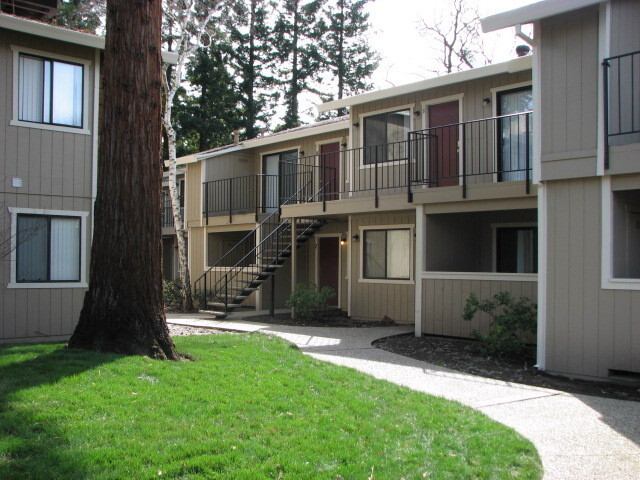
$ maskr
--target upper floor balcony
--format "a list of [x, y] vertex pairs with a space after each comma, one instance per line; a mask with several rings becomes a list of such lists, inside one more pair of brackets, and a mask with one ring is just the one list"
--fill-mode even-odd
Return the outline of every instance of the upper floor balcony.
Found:
[[610, 173], [627, 173], [640, 171], [640, 164], [637, 160], [640, 149], [640, 50], [605, 58], [602, 64], [603, 68], [604, 108], [604, 126], [605, 144], [604, 169], [611, 169]]
[[218, 223], [228, 216], [228, 223], [250, 223], [262, 213], [270, 213], [286, 206], [285, 215], [298, 215], [302, 206], [314, 207], [304, 214], [352, 212], [374, 208], [409, 208], [410, 202], [442, 202], [469, 198], [480, 199], [482, 195], [498, 198], [510, 198], [529, 195], [532, 175], [532, 112], [525, 112], [439, 126], [410, 132], [406, 139], [381, 145], [344, 149], [336, 142], [334, 151], [324, 149], [318, 154], [293, 158], [280, 156], [277, 163], [269, 164], [269, 174], [253, 174], [202, 182], [202, 217], [207, 226], [214, 216]]
[[[162, 192], [161, 207], [161, 226], [163, 229], [168, 228], [174, 228], [174, 219], [170, 196], [169, 196], [168, 192], [164, 191]], [[184, 218], [184, 208], [183, 197], [179, 197], [180, 207], [180, 215], [183, 220]]]

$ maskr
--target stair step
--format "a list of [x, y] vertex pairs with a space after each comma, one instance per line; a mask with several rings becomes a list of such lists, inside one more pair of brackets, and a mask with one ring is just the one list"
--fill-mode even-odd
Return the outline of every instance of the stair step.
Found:
[[242, 292], [245, 291], [252, 291], [250, 292], [256, 291], [259, 289], [257, 288], [251, 287], [245, 286], [247, 287], [229, 287], [229, 290]]
[[223, 319], [227, 317], [228, 315], [228, 313], [227, 312], [219, 311], [208, 310], [204, 310], [205, 313], [207, 313], [211, 314], [215, 316], [219, 319]]
[[261, 265], [257, 264], [252, 264], [251, 267], [258, 268], [265, 270], [265, 269], [280, 268], [284, 266], [281, 264], [272, 263], [270, 264]]

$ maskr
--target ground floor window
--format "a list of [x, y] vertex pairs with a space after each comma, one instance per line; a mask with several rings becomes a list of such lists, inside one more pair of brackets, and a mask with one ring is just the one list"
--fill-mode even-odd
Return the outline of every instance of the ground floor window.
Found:
[[407, 227], [397, 229], [387, 229], [363, 230], [363, 278], [368, 279], [386, 279], [409, 280], [411, 268], [410, 262], [411, 254], [411, 230]]
[[640, 279], [640, 190], [613, 191], [613, 240], [612, 244], [613, 252], [613, 278]]
[[18, 214], [15, 239], [15, 279], [17, 283], [62, 282], [79, 282], [81, 278], [81, 236], [82, 218], [72, 216], [57, 216], [33, 214]]
[[496, 227], [496, 272], [505, 273], [537, 273], [537, 226], [520, 227]]
[[230, 232], [213, 232], [208, 234], [207, 245], [207, 261], [209, 266], [217, 265], [222, 267], [245, 266], [255, 262], [254, 256], [249, 255], [253, 250], [255, 246], [255, 234], [248, 231], [234, 231]]

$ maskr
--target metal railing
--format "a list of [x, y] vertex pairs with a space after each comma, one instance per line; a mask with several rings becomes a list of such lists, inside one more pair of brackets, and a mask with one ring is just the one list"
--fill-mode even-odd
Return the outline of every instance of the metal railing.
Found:
[[605, 154], [604, 156], [605, 168], [609, 169], [609, 145], [620, 145], [635, 143], [640, 143], [640, 104], [640, 50], [606, 58], [602, 61], [603, 73]]
[[231, 223], [233, 215], [241, 214], [254, 213], [257, 219], [258, 213], [269, 213], [280, 206], [279, 191], [279, 179], [277, 175], [269, 175], [255, 174], [205, 182], [203, 184], [203, 205], [202, 214], [207, 223], [210, 216], [219, 216], [228, 215]]
[[[203, 309], [211, 302], [222, 304], [226, 312], [229, 304], [233, 302], [241, 295], [246, 292], [246, 287], [256, 280], [261, 274], [278, 264], [284, 252], [291, 249], [291, 219], [281, 219], [278, 211], [276, 210], [263, 219], [257, 227], [247, 235], [213, 265], [206, 270], [194, 283], [194, 289], [202, 292]], [[305, 184], [287, 199], [282, 204], [289, 204], [303, 190], [309, 186]], [[313, 227], [312, 223], [302, 229], [298, 237]]]
[[300, 158], [295, 174], [297, 179], [295, 183], [308, 185], [291, 203], [322, 202], [324, 210], [327, 201], [342, 199], [374, 196], [376, 209], [381, 195], [396, 194], [406, 194], [409, 202], [413, 201], [413, 193], [419, 188], [451, 186], [461, 186], [463, 198], [467, 196], [467, 186], [472, 184], [514, 181], [524, 181], [526, 194], [530, 194], [530, 183], [532, 175], [532, 112], [519, 113], [463, 122], [410, 132], [406, 141], [375, 146], [341, 150], [337, 152], [312, 155]]
[[[169, 195], [166, 191], [162, 191], [161, 210], [161, 227], [163, 228], [174, 227], [174, 220], [172, 207], [171, 203], [171, 199]], [[184, 218], [184, 208], [180, 206], [180, 215], [183, 220]], [[182, 203], [182, 198], [180, 197], [178, 202]]]
[[429, 128], [424, 130], [409, 132], [410, 166], [408, 181], [414, 192], [417, 186], [436, 187], [457, 185], [462, 187], [462, 194], [465, 199], [468, 185], [511, 181], [524, 181], [526, 194], [530, 194], [530, 185], [532, 170], [532, 112], [523, 112]]

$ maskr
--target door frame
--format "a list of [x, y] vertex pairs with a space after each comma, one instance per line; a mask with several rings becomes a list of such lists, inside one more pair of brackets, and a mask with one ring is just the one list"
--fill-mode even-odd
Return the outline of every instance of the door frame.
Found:
[[[463, 123], [463, 103], [464, 93], [461, 93], [453, 95], [426, 100], [421, 102], [422, 118], [422, 126], [425, 130], [429, 128], [429, 106], [458, 101], [458, 123]], [[462, 155], [464, 139], [462, 133], [462, 128], [459, 126], [458, 139], [459, 137], [458, 154], [458, 162], [459, 176], [458, 185], [462, 185], [461, 173], [463, 170], [463, 160]], [[427, 185], [422, 186], [425, 190]], [[424, 157], [426, 161], [427, 156], [425, 155]]]
[[319, 286], [319, 238], [336, 237], [338, 240], [338, 293], [337, 291], [338, 308], [341, 308], [342, 302], [342, 296], [341, 292], [343, 283], [342, 282], [342, 254], [340, 241], [343, 236], [343, 233], [317, 233], [314, 235], [315, 255], [315, 267], [314, 282], [317, 287]]
[[[278, 189], [276, 197], [279, 209], [281, 200], [280, 195], [280, 180], [281, 182], [280, 173], [281, 154], [289, 152], [296, 151], [298, 160], [300, 158], [301, 146], [297, 145], [290, 148], [272, 150], [259, 153], [260, 157], [260, 174], [264, 176], [260, 182], [260, 197], [262, 202], [264, 203], [265, 199], [265, 185], [266, 181], [265, 164], [265, 157], [278, 154], [280, 155], [278, 162], [278, 175], [277, 185]], [[262, 213], [266, 213], [263, 205]]]
[[[320, 168], [321, 146], [334, 143], [338, 143], [339, 148], [338, 151], [339, 158], [338, 156], [339, 169], [337, 173], [338, 179], [338, 188], [341, 183], [346, 185], [346, 178], [343, 178], [344, 168], [342, 158], [344, 157], [343, 152], [346, 149], [342, 146], [346, 142], [344, 136], [323, 140], [315, 141], [315, 146], [316, 158], [315, 163], [316, 171], [314, 176], [314, 180], [318, 186], [320, 182]], [[338, 199], [340, 199], [340, 195], [338, 192]]]

